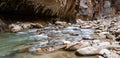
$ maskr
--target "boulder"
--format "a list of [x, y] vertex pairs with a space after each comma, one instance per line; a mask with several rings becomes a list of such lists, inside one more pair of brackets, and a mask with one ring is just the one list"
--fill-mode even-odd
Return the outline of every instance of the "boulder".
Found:
[[11, 24], [10, 26], [9, 24], [9, 29], [13, 32], [18, 32], [22, 30], [23, 29], [22, 26], [15, 24]]
[[85, 56], [90, 55], [97, 55], [99, 51], [98, 52], [98, 48], [93, 47], [89, 46], [90, 47], [81, 48], [76, 51], [77, 55], [81, 55]]

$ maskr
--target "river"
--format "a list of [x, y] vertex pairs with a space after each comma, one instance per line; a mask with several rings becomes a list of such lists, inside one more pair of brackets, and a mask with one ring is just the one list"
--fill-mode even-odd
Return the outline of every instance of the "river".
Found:
[[[45, 30], [42, 30], [46, 32], [45, 33], [41, 34], [37, 35], [39, 34], [36, 34], [36, 31], [39, 29], [32, 29], [21, 32], [15, 33], [4, 33], [0, 34], [0, 58], [18, 58], [18, 57], [14, 56], [17, 54], [13, 52], [14, 48], [19, 45], [26, 43], [30, 43], [31, 40], [36, 40], [31, 38], [36, 38], [41, 37], [40, 41], [43, 37], [44, 38], [46, 38], [48, 35], [48, 37], [51, 36], [54, 38], [55, 37], [62, 37], [58, 40], [57, 38], [57, 41], [54, 39], [51, 40], [51, 42], [49, 42], [49, 45], [54, 45], [52, 46], [59, 45], [63, 42], [60, 42], [65, 40], [72, 41], [79, 39], [77, 38], [86, 37], [90, 37], [91, 34], [93, 34], [93, 30], [91, 29], [81, 29], [80, 30], [79, 25], [70, 25], [72, 26], [68, 26], [62, 29], [56, 29], [56, 26], [49, 26], [42, 28]], [[70, 36], [71, 32], [77, 34], [75, 33], [79, 34], [77, 36], [71, 35]], [[23, 58], [25, 57], [21, 57], [27, 55], [23, 53], [22, 56], [20, 57], [21, 53], [20, 55], [18, 54], [17, 56], [19, 55], [19, 57], [19, 58]], [[39, 44], [35, 44], [32, 46], [38, 45], [39, 45]], [[41, 47], [44, 45], [40, 44], [40, 46]], [[34, 58], [36, 57], [32, 57], [30, 58]], [[40, 36], [42, 35], [42, 37]], [[66, 37], [67, 35], [67, 39]], [[42, 42], [38, 42], [40, 43]], [[43, 35], [44, 34], [46, 35]], [[47, 43], [47, 40], [46, 41]]]

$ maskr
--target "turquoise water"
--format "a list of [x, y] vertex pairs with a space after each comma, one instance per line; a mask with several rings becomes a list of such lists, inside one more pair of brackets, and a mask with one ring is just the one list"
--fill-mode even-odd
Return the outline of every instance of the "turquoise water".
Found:
[[2, 33], [4, 34], [0, 34], [0, 58], [12, 58], [13, 54], [12, 55], [12, 51], [15, 46], [23, 43], [27, 41], [25, 40], [30, 36], [34, 34], [19, 34], [19, 35], [15, 33]]

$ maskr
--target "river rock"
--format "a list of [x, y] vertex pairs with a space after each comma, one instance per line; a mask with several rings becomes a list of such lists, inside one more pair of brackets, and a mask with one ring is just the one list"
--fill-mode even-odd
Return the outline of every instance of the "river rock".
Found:
[[120, 29], [118, 29], [117, 31], [116, 29], [116, 34], [119, 35], [120, 35]]
[[36, 47], [32, 47], [30, 48], [29, 48], [28, 52], [30, 53], [34, 53], [36, 51]]
[[44, 27], [42, 24], [38, 23], [31, 23], [31, 26], [34, 28], [40, 28]]
[[33, 47], [29, 48], [28, 52], [32, 54], [42, 54], [43, 53], [42, 48], [38, 47]]
[[90, 46], [89, 47], [81, 48], [76, 51], [77, 54], [80, 55], [85, 55], [83, 56], [88, 55], [97, 55], [98, 53], [98, 49]]
[[89, 6], [87, 4], [88, 1], [86, 0], [81, 0], [80, 2], [80, 6], [84, 8], [88, 8]]
[[[76, 50], [76, 47], [78, 47], [78, 46], [80, 42], [72, 42], [66, 45], [66, 47], [65, 48], [66, 50]], [[75, 47], [75, 46], [77, 46]]]
[[13, 52], [20, 53], [28, 52], [29, 48], [32, 46], [30, 45], [19, 45], [21, 46], [17, 46], [13, 48]]
[[115, 36], [110, 34], [107, 34], [106, 37], [107, 39], [111, 39], [115, 40]]
[[64, 29], [66, 30], [79, 30], [81, 28], [73, 26], [69, 26]]
[[76, 19], [77, 24], [82, 24], [86, 22], [84, 21], [83, 21], [80, 19]]
[[68, 41], [64, 41], [63, 44], [66, 45], [70, 44], [72, 42]]
[[20, 25], [12, 24], [10, 26], [9, 24], [9, 29], [13, 32], [18, 32], [22, 30], [23, 29]]
[[93, 41], [92, 46], [100, 49], [108, 48], [112, 46], [110, 43], [111, 42], [105, 42], [99, 41], [101, 42], [99, 42], [94, 43]]
[[109, 34], [109, 32], [103, 32], [99, 33], [99, 36], [103, 39], [105, 39], [107, 34]]
[[105, 58], [102, 56], [98, 56], [98, 58]]
[[79, 34], [77, 33], [70, 33], [71, 36], [79, 36]]
[[67, 25], [67, 22], [61, 21], [56, 21], [55, 23], [56, 25], [60, 25], [64, 26]]
[[120, 34], [116, 39], [116, 41], [120, 41]]
[[115, 53], [109, 53], [111, 54], [107, 54], [106, 57], [109, 58], [120, 58], [120, 55], [119, 55]]
[[93, 40], [94, 45], [95, 44], [98, 44], [102, 41], [98, 40]]
[[29, 23], [22, 23], [21, 25], [24, 29], [28, 29], [32, 28], [31, 24]]
[[95, 30], [95, 33], [101, 33], [103, 31], [101, 30]]
[[110, 42], [103, 42], [99, 43], [99, 46], [106, 46], [110, 45]]
[[92, 26], [92, 25], [88, 23], [83, 23], [85, 24], [80, 25], [80, 28], [87, 29], [87, 28], [91, 28]]
[[18, 32], [24, 29], [39, 28], [43, 27], [43, 25], [38, 23], [34, 23], [28, 22], [24, 23], [18, 22], [10, 25], [9, 24], [9, 29], [13, 32]]
[[34, 52], [34, 54], [42, 54], [43, 53], [42, 48], [36, 48]]
[[106, 54], [110, 54], [112, 52], [107, 49], [103, 49], [98, 53], [102, 55]]
[[78, 49], [83, 48], [91, 45], [90, 44], [90, 43], [86, 41], [82, 41], [78, 42], [73, 42], [67, 45], [65, 49], [68, 50], [74, 51]]
[[55, 51], [55, 48], [53, 47], [46, 47], [42, 48], [42, 51], [45, 53], [50, 53]]

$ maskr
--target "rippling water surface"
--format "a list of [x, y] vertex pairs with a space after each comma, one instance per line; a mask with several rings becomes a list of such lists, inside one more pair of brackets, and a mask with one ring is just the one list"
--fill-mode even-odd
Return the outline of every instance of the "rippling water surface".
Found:
[[[24, 34], [16, 33], [3, 33], [1, 34], [0, 35], [0, 58], [11, 58], [12, 57], [11, 53], [12, 55], [12, 49], [17, 45], [24, 43], [29, 36], [34, 35], [32, 34], [27, 33], [29, 34], [22, 33]], [[8, 57], [6, 56], [9, 55]]]
[[[40, 40], [49, 37], [47, 36], [52, 36], [54, 38], [61, 37], [61, 39], [56, 39], [58, 40], [54, 39], [50, 40], [49, 45], [53, 46], [56, 45], [60, 45], [62, 42], [63, 41], [65, 40], [72, 41], [76, 40], [82, 37], [89, 37], [93, 32], [93, 30], [89, 29], [79, 29], [77, 25], [77, 27], [75, 26], [71, 26], [67, 27], [61, 30], [56, 30], [55, 28], [55, 31], [53, 26], [53, 29], [50, 29], [51, 28], [46, 27], [43, 29], [46, 29], [46, 30], [47, 32], [42, 34], [36, 34], [37, 29], [33, 29], [22, 32], [14, 33], [4, 33], [0, 34], [0, 58], [13, 58], [15, 53], [13, 53], [13, 49], [17, 46], [21, 44], [36, 40]], [[45, 42], [39, 42], [36, 44], [35, 45], [35, 46], [38, 45], [41, 47], [46, 45], [44, 44], [48, 44], [48, 43], [47, 39]], [[74, 36], [70, 35], [70, 33], [74, 33], [77, 34], [75, 33], [79, 34], [78, 36]], [[24, 54], [23, 56], [25, 56]], [[47, 28], [49, 29], [47, 29], [46, 28]], [[47, 30], [50, 30], [48, 31]]]

